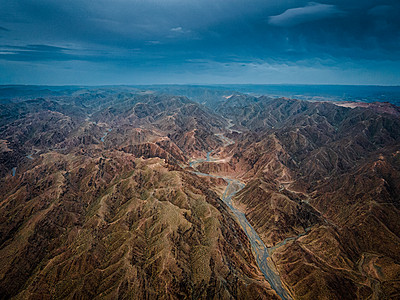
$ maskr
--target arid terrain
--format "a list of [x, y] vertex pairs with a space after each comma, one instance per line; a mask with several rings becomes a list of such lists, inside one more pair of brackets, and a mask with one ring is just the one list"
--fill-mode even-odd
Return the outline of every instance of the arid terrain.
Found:
[[237, 92], [217, 92], [204, 89], [184, 91], [189, 97], [153, 89], [121, 87], [93, 88], [74, 88], [62, 90], [22, 90], [17, 88], [1, 90], [0, 117], [0, 299], [327, 299], [400, 299], [400, 107], [387, 103], [375, 103], [312, 101], [247, 95]]

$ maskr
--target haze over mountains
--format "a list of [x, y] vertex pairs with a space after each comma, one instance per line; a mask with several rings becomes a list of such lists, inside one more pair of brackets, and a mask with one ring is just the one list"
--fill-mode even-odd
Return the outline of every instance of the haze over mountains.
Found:
[[[395, 299], [400, 297], [400, 110], [394, 96], [392, 103], [372, 101], [373, 95], [342, 99], [346, 102], [331, 102], [303, 94], [312, 101], [265, 96], [255, 90], [243, 93], [231, 86], [222, 88], [185, 86], [69, 88], [4, 86], [0, 90], [0, 298], [30, 299], [49, 298], [116, 299]], [[375, 100], [390, 101], [390, 93]]]

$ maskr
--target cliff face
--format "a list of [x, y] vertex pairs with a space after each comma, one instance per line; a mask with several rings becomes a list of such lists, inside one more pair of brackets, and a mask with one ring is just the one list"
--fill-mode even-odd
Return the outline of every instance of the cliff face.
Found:
[[[227, 182], [217, 176], [234, 178], [246, 184], [232, 199], [233, 206], [243, 212], [269, 250], [270, 258], [284, 285], [294, 299], [342, 299], [397, 298], [400, 290], [400, 151], [400, 124], [397, 107], [389, 105], [338, 105], [235, 94], [229, 98], [220, 97], [207, 108], [184, 97], [160, 95], [152, 92], [93, 89], [35, 99], [12, 99], [0, 107], [0, 298], [32, 299], [49, 297], [70, 298], [120, 298], [149, 299], [158, 298], [273, 299], [278, 297], [256, 264], [248, 238], [222, 199]], [[218, 177], [196, 176], [193, 171], [211, 174]]]

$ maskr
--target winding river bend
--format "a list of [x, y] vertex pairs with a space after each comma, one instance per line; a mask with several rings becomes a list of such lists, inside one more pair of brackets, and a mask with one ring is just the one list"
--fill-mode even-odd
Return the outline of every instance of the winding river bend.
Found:
[[[228, 184], [223, 194], [222, 199], [228, 206], [248, 237], [251, 244], [254, 256], [259, 267], [264, 276], [278, 295], [283, 299], [292, 299], [283, 286], [281, 280], [269, 255], [269, 250], [265, 245], [245, 216], [245, 214], [241, 212], [233, 206], [232, 199], [237, 193], [245, 187], [245, 184], [236, 179], [204, 173], [196, 171], [192, 172], [199, 176], [204, 176], [224, 179]], [[212, 150], [206, 154], [206, 159], [200, 159], [191, 161], [189, 165], [194, 168], [198, 164], [204, 162], [211, 162], [216, 160], [211, 157]], [[222, 134], [218, 134], [225, 146], [228, 144], [232, 144], [235, 142]]]
[[107, 130], [101, 138], [101, 140], [100, 138], [101, 142], [104, 142], [105, 139], [108, 134], [108, 133], [112, 131], [112, 129], [107, 129]]

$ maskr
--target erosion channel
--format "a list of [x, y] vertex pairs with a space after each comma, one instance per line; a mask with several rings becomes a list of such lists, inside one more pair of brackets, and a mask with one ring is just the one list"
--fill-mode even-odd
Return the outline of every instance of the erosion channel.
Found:
[[[280, 278], [270, 257], [268, 249], [252, 226], [246, 218], [244, 214], [233, 206], [232, 199], [237, 193], [245, 187], [245, 184], [239, 180], [227, 177], [209, 174], [196, 171], [192, 172], [199, 176], [204, 176], [224, 179], [228, 184], [223, 194], [222, 199], [228, 206], [231, 210], [234, 216], [248, 237], [252, 247], [253, 254], [262, 273], [271, 286], [282, 299], [291, 299], [288, 293], [283, 286]], [[206, 156], [206, 159], [199, 159], [191, 161], [189, 166], [196, 170], [196, 165], [203, 162], [212, 162], [216, 160], [210, 156], [213, 151], [209, 151]], [[218, 134], [218, 135], [224, 143], [224, 147], [234, 143], [234, 141], [226, 137], [222, 134]]]

